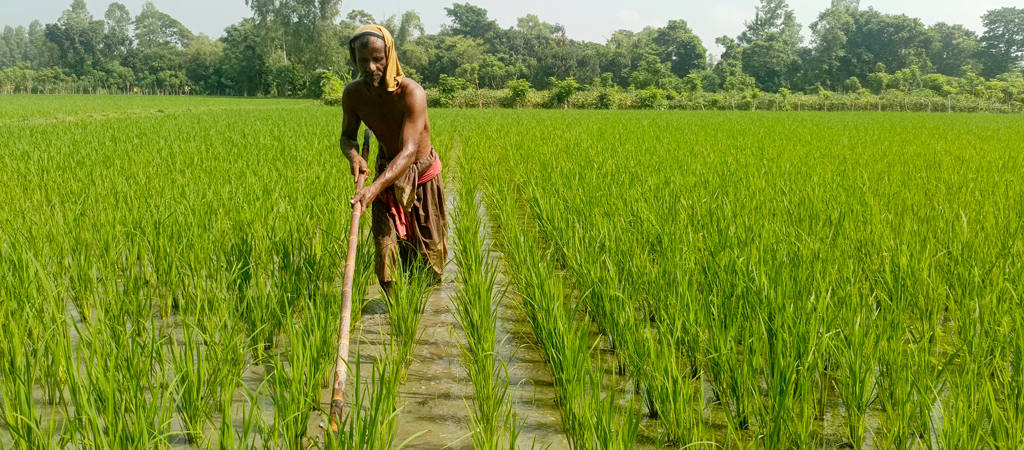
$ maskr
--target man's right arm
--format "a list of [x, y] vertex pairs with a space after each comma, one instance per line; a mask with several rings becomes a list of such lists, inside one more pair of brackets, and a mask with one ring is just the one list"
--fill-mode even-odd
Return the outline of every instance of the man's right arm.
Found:
[[355, 94], [350, 87], [346, 87], [342, 100], [343, 114], [343, 126], [339, 144], [342, 152], [350, 162], [354, 182], [358, 175], [358, 173], [368, 173], [367, 163], [359, 154], [359, 147], [357, 136], [361, 121], [355, 109]]

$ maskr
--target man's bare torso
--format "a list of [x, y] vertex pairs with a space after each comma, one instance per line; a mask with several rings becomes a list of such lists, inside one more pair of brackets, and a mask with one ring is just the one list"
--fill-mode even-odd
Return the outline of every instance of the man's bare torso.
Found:
[[[344, 95], [351, 95], [356, 112], [361, 120], [374, 134], [381, 146], [380, 150], [387, 161], [395, 158], [401, 149], [403, 130], [409, 103], [409, 97], [413, 95], [424, 95], [422, 86], [413, 80], [404, 78], [395, 92], [380, 91], [361, 79], [353, 81], [346, 86]], [[428, 157], [432, 148], [429, 135], [429, 119], [420, 134], [416, 160]]]

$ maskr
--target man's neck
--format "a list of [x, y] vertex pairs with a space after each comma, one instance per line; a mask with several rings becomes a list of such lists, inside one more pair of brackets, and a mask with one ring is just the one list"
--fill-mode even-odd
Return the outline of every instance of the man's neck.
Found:
[[368, 90], [376, 97], [385, 97], [392, 93], [388, 91], [388, 87], [385, 80], [381, 80], [381, 82], [375, 87], [372, 83], [368, 83]]

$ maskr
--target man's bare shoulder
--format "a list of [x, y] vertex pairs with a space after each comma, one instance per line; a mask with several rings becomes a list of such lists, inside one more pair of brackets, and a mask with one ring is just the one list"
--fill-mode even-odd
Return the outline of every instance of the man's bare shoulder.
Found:
[[350, 99], [354, 100], [361, 97], [365, 92], [365, 83], [361, 79], [357, 79], [348, 83], [345, 87], [343, 93], [343, 103], [346, 99]]
[[425, 98], [425, 89], [417, 82], [409, 78], [404, 78], [401, 83], [403, 97], [410, 99], [422, 97]]

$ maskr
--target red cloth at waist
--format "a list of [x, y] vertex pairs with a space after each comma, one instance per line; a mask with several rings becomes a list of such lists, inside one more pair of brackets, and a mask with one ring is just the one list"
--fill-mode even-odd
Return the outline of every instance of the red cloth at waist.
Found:
[[[392, 188], [381, 194], [380, 199], [388, 206], [390, 214], [394, 217], [396, 231], [399, 237], [403, 240], [407, 240], [408, 233], [407, 228], [408, 220], [408, 216], [406, 212], [399, 203], [395, 196]], [[426, 183], [441, 173], [442, 169], [442, 165], [439, 156], [435, 155], [434, 160], [430, 167], [426, 170], [419, 174], [416, 184], [418, 186]]]

